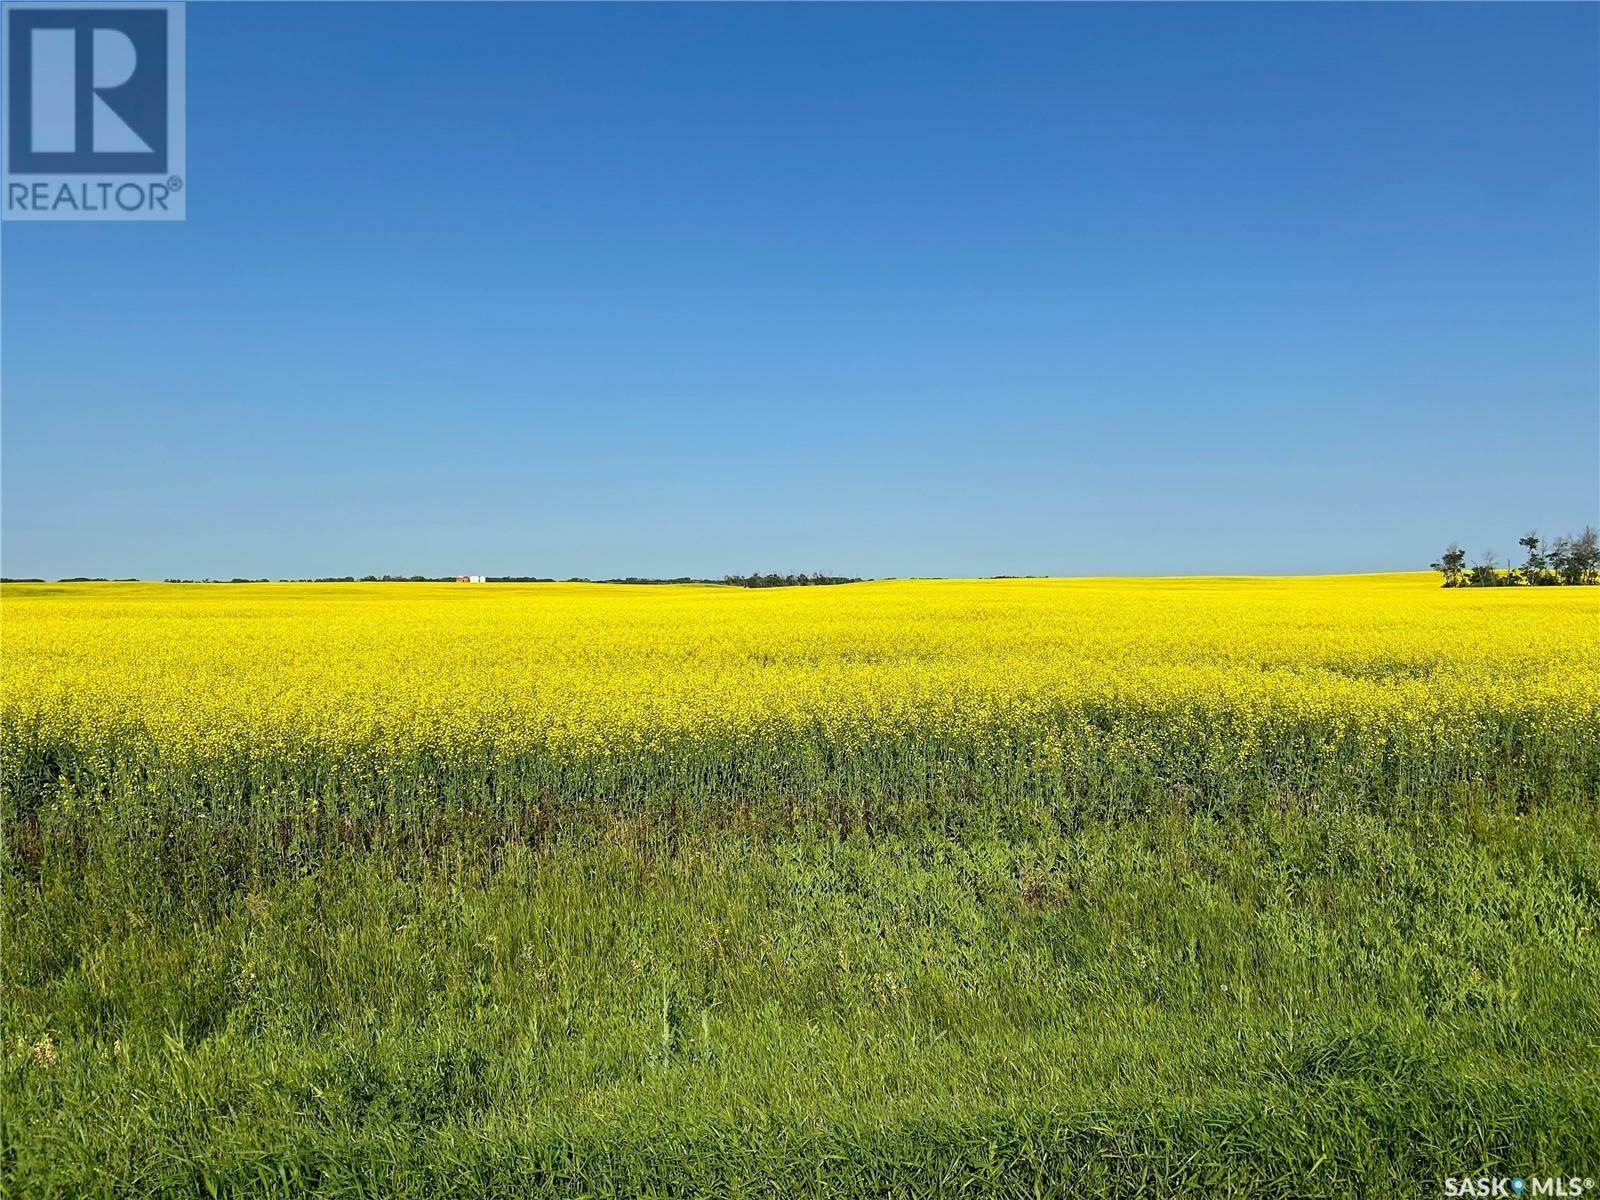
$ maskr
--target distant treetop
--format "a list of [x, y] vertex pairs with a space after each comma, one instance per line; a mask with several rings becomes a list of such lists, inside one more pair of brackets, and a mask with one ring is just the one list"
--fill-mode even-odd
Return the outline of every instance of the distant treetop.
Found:
[[1533, 530], [1517, 540], [1526, 553], [1524, 564], [1501, 567], [1493, 550], [1482, 551], [1474, 564], [1468, 565], [1467, 553], [1454, 541], [1430, 568], [1441, 573], [1444, 587], [1547, 586], [1593, 586], [1600, 582], [1600, 535], [1593, 526], [1585, 526], [1579, 535], [1558, 537], [1546, 542]]

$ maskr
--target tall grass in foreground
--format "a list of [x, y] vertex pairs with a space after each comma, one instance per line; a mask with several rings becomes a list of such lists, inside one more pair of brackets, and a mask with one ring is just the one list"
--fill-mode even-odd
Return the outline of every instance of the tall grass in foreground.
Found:
[[1026, 838], [702, 835], [667, 846], [642, 822], [577, 827], [487, 867], [404, 873], [377, 858], [339, 860], [306, 879], [277, 878], [219, 901], [152, 870], [145, 879], [54, 869], [6, 876], [3, 1182], [11, 1195], [637, 1196], [1264, 1195], [1432, 1194], [1446, 1175], [1593, 1173], [1600, 1140], [1600, 828], [1592, 807], [1474, 805], [1396, 818], [1343, 808], [1265, 805], [1219, 818], [1166, 812]]

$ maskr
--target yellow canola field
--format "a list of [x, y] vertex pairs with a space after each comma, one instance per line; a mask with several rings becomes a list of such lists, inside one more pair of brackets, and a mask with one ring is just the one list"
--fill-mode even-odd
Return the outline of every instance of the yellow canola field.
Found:
[[1600, 756], [1600, 588], [1443, 590], [1431, 574], [1344, 577], [914, 581], [764, 590], [693, 586], [388, 584], [151, 585], [147, 584], [6, 585], [2, 596], [4, 757], [13, 788], [45, 788], [53, 779], [113, 788], [136, 765], [144, 787], [220, 788], [337, 788], [358, 779], [449, 779], [463, 787], [550, 786], [694, 794], [773, 786], [985, 791], [1080, 790], [1137, 780], [1161, 786], [1218, 786], [1233, 772], [1292, 787], [1343, 781], [1356, 788], [1416, 788], [1477, 779], [1593, 795]]

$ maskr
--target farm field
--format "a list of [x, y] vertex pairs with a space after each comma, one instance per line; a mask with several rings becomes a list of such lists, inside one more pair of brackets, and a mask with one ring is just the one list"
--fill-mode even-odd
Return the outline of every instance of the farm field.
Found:
[[3, 617], [4, 1079], [0, 1193], [20, 1195], [1231, 1195], [1438, 1194], [1447, 1175], [1600, 1175], [1600, 588], [1442, 590], [1433, 574], [1294, 578], [912, 581], [769, 590], [591, 585], [6, 584]]

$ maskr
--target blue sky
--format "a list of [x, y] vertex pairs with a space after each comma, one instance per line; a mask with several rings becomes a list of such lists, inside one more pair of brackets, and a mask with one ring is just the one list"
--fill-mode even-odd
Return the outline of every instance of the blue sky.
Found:
[[187, 222], [7, 224], [3, 233], [3, 569], [8, 575], [223, 576], [478, 572], [602, 577], [815, 569], [863, 575], [1310, 572], [1420, 567], [1452, 538], [1507, 554], [1528, 525], [1555, 533], [1595, 519], [1600, 502], [1600, 82], [1596, 6], [441, 6], [189, 5]]

